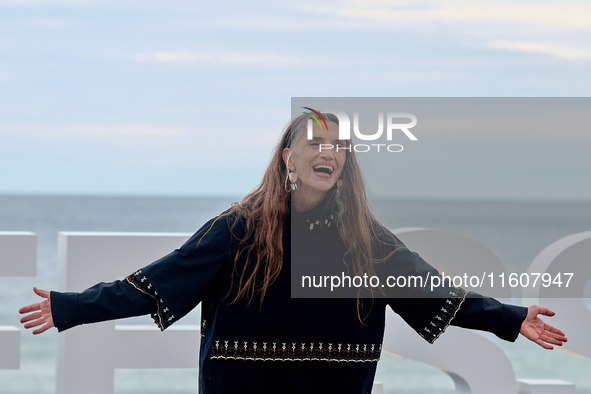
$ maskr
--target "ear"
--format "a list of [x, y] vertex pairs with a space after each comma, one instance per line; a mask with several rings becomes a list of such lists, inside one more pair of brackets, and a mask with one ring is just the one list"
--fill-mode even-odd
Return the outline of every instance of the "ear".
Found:
[[282, 152], [282, 157], [284, 162], [287, 167], [291, 170], [291, 151], [289, 148], [285, 148]]

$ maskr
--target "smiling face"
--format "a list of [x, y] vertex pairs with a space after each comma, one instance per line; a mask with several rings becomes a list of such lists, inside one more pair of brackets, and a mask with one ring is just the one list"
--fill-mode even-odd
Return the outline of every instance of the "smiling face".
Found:
[[[333, 122], [328, 122], [328, 130], [322, 130], [318, 124], [313, 124], [313, 139], [308, 141], [306, 132], [302, 131], [291, 148], [285, 148], [283, 152], [283, 158], [290, 170], [297, 173], [297, 188], [291, 196], [296, 210], [301, 211], [312, 209], [321, 203], [330, 189], [334, 186], [340, 177], [346, 162], [346, 141], [339, 140], [339, 126]], [[330, 144], [333, 148], [323, 145], [321, 150], [321, 144]], [[337, 153], [337, 145], [339, 148]]]

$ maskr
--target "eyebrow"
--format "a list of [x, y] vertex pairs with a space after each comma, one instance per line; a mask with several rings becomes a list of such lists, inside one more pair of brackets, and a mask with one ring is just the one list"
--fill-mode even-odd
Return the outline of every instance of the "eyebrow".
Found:
[[[335, 144], [347, 145], [346, 140], [337, 139], [332, 141], [332, 144], [337, 145]], [[312, 141], [318, 141], [323, 142], [326, 140], [322, 137], [313, 137]]]

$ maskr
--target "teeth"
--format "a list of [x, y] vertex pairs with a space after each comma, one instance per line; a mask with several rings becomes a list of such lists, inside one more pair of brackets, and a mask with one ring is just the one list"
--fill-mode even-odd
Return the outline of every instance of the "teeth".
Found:
[[333, 168], [331, 166], [325, 165], [317, 165], [313, 167], [314, 170], [323, 169], [327, 169], [329, 174], [331, 174], [333, 172]]

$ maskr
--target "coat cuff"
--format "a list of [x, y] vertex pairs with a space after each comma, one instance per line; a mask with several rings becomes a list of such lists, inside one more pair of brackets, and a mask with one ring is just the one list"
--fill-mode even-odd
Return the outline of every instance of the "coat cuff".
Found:
[[442, 305], [435, 316], [431, 320], [419, 333], [426, 341], [432, 344], [444, 333], [447, 328], [452, 322], [465, 300], [467, 293], [463, 288], [457, 288], [449, 290], [449, 296]]
[[516, 340], [519, 335], [521, 328], [521, 326], [526, 317], [529, 309], [525, 307], [507, 304], [503, 304], [498, 330], [495, 334], [500, 338], [512, 342]]
[[78, 301], [78, 293], [70, 292], [60, 293], [62, 292], [51, 291], [50, 296], [52, 317], [54, 325], [60, 333], [61, 332], [83, 323], [82, 322]]
[[175, 316], [165, 304], [164, 295], [158, 293], [155, 287], [147, 277], [143, 273], [142, 269], [141, 269], [126, 277], [125, 280], [137, 290], [150, 297], [156, 302], [157, 310], [151, 313], [150, 315], [160, 330], [163, 331], [175, 322], [177, 318]]

